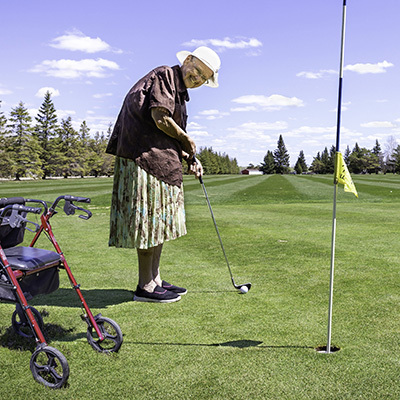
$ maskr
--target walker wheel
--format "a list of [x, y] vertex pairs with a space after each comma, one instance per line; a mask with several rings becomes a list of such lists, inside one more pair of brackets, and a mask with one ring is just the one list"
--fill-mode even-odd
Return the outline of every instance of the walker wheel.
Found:
[[105, 353], [118, 352], [121, 346], [123, 341], [123, 337], [122, 332], [119, 326], [116, 322], [111, 319], [104, 317], [100, 314], [94, 317], [97, 324], [104, 338], [103, 342], [98, 338], [95, 330], [93, 326], [89, 325], [87, 332], [87, 339], [90, 345], [97, 351]]
[[67, 382], [69, 375], [69, 365], [64, 355], [58, 350], [49, 346], [44, 346], [36, 349], [34, 353], [32, 354], [30, 362], [30, 368], [34, 378], [38, 382], [49, 388], [57, 389], [63, 387]]
[[[17, 303], [16, 309], [12, 315], [12, 325], [16, 333], [21, 336], [27, 338], [33, 338], [34, 334], [30, 325], [28, 319], [27, 315], [22, 311], [22, 307]], [[44, 323], [41, 315], [38, 310], [31, 306], [30, 308], [41, 331], [43, 331]]]

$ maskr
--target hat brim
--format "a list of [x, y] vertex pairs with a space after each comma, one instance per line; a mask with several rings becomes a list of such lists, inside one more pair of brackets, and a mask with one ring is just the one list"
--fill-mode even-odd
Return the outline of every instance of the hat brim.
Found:
[[[213, 76], [203, 84], [206, 86], [216, 88], [219, 86], [218, 81], [218, 72], [214, 72]], [[190, 55], [192, 55], [193, 54], [189, 51], [185, 51], [185, 50], [177, 53], [176, 55], [180, 63], [183, 64], [186, 58]], [[194, 57], [198, 58], [195, 56], [194, 56]], [[202, 61], [201, 58], [200, 61]]]

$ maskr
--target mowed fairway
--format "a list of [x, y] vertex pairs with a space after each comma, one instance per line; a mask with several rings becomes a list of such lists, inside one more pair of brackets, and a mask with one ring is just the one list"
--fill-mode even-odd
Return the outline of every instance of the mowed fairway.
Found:
[[[51, 295], [34, 298], [30, 303], [43, 313], [50, 345], [59, 349], [67, 358], [70, 368], [69, 387], [52, 392], [34, 381], [28, 368], [33, 344], [17, 337], [10, 328], [13, 305], [0, 302], [0, 399], [97, 399], [101, 398], [134, 399], [400, 399], [400, 318], [398, 313], [400, 298], [400, 177], [392, 175], [368, 176], [352, 176], [360, 197], [344, 192], [342, 186], [338, 189], [336, 251], [332, 335], [332, 344], [341, 350], [329, 355], [316, 353], [315, 347], [326, 345], [327, 335], [332, 218], [333, 176], [231, 176], [206, 176], [204, 180], [236, 283], [252, 283], [253, 287], [247, 295], [239, 295], [231, 284], [229, 274], [200, 184], [191, 177], [184, 177], [188, 235], [178, 240], [166, 243], [162, 257], [162, 278], [188, 288], [188, 293], [179, 303], [167, 304], [134, 303], [132, 299], [137, 280], [137, 264], [135, 250], [108, 248], [108, 219], [112, 182], [109, 178], [0, 183], [0, 197], [21, 196], [52, 201], [57, 195], [70, 194], [91, 197], [93, 217], [87, 221], [60, 212], [53, 219], [54, 232], [93, 312], [102, 314], [118, 322], [125, 337], [120, 353], [109, 356], [95, 352], [86, 341], [86, 324], [80, 320], [80, 306], [64, 271], [60, 272], [61, 288]], [[40, 247], [51, 248], [43, 240]]]

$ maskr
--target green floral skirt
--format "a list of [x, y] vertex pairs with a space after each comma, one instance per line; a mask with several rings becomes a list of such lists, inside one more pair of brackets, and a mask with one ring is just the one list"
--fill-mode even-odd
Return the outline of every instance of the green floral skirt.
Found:
[[175, 239], [186, 234], [186, 228], [184, 204], [183, 183], [180, 187], [166, 184], [142, 169], [133, 161], [124, 158], [116, 157], [110, 219], [110, 231], [109, 246], [146, 249], [157, 246], [167, 241]]

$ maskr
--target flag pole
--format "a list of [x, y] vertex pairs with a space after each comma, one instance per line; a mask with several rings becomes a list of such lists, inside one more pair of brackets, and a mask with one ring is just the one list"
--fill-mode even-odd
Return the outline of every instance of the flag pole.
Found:
[[[336, 224], [336, 207], [337, 189], [338, 183], [336, 179], [336, 174], [335, 172], [334, 185], [332, 229], [331, 252], [330, 279], [329, 301], [328, 322], [328, 329], [327, 340], [326, 353], [331, 353], [331, 343], [332, 321], [333, 295], [334, 268], [335, 254]], [[341, 37], [341, 52], [340, 59], [339, 82], [338, 98], [337, 117], [336, 149], [336, 153], [339, 152], [340, 142], [341, 109], [342, 99], [342, 88], [343, 76], [344, 54], [345, 33], [346, 15], [346, 0], [343, 0], [342, 28]]]

